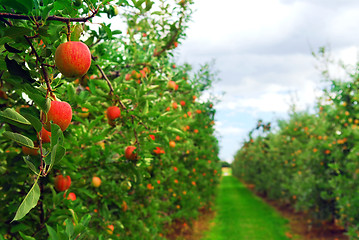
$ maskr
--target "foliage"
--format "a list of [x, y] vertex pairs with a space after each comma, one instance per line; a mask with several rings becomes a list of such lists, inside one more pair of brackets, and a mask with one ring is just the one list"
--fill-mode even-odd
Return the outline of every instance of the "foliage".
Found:
[[[199, 208], [208, 207], [211, 203], [219, 177], [218, 143], [213, 134], [213, 128], [215, 111], [211, 102], [201, 102], [197, 100], [205, 89], [210, 88], [213, 78], [210, 70], [206, 64], [196, 73], [191, 72], [189, 64], [181, 65], [173, 63], [173, 53], [179, 42], [185, 38], [185, 30], [191, 14], [191, 0], [170, 1], [119, 0], [115, 1], [105, 0], [35, 0], [27, 1], [11, 0], [0, 4], [0, 73], [1, 78], [0, 99], [0, 172], [3, 176], [0, 180], [0, 214], [3, 220], [0, 226], [0, 236], [5, 238], [22, 239], [158, 239], [164, 237], [166, 232], [165, 226], [176, 220], [189, 221], [196, 217]], [[92, 56], [91, 66], [86, 75], [77, 79], [64, 78], [54, 64], [54, 54], [57, 47], [68, 40], [84, 42], [90, 49]], [[72, 123], [63, 133], [57, 124], [51, 124], [51, 143], [44, 143], [40, 133], [53, 99], [60, 99], [69, 103], [73, 111]], [[93, 16], [106, 16], [111, 19], [120, 18], [127, 24], [127, 32], [122, 32], [107, 23], [101, 23]], [[63, 193], [54, 189], [54, 180], [57, 175], [71, 176], [71, 187]], [[121, 110], [121, 117], [112, 122], [107, 119], [106, 108], [117, 105]], [[136, 146], [137, 159], [127, 160], [124, 155], [126, 146]], [[94, 175], [101, 179], [101, 184], [98, 188], [90, 185]], [[20, 146], [28, 150], [35, 149], [35, 155], [25, 155]], [[167, 84], [171, 80], [177, 84], [178, 90], [168, 88]], [[169, 141], [175, 141], [175, 148], [170, 147]], [[73, 202], [69, 197], [77, 197]], [[174, 102], [179, 104], [174, 108]]]
[[[352, 239], [358, 239], [359, 214], [358, 209], [359, 204], [358, 183], [359, 166], [358, 162], [359, 118], [358, 114], [359, 110], [359, 74], [357, 70], [353, 72], [347, 71], [349, 80], [342, 81], [330, 78], [329, 71], [325, 70], [323, 75], [330, 84], [329, 88], [324, 90], [323, 98], [319, 100], [315, 113], [301, 112], [291, 112], [289, 120], [278, 121], [278, 129], [271, 130], [263, 126], [269, 126], [260, 122], [255, 130], [258, 136], [253, 139], [251, 134], [249, 139], [235, 155], [235, 160], [232, 165], [234, 175], [241, 178], [247, 182], [254, 184], [257, 191], [273, 199], [279, 199], [286, 204], [291, 204], [298, 210], [306, 211], [312, 214], [315, 219], [334, 222], [341, 228], [345, 228]], [[322, 62], [327, 63], [326, 55], [322, 50], [318, 57]]]

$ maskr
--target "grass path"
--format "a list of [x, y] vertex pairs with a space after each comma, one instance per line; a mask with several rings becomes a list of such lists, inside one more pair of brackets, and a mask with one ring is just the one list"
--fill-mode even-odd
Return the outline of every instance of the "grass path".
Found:
[[285, 225], [289, 222], [280, 216], [275, 210], [249, 191], [242, 183], [232, 176], [223, 176], [219, 189], [219, 191], [216, 202], [216, 207], [217, 214], [213, 222], [213, 226], [204, 236], [203, 240], [284, 240], [288, 240], [285, 234], [289, 228]]

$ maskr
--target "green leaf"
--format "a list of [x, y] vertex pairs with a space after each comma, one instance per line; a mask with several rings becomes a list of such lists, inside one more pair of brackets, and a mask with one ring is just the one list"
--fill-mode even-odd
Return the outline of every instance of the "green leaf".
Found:
[[28, 160], [29, 159], [31, 158], [28, 156], [24, 156], [23, 158], [27, 166], [37, 175], [38, 175], [37, 169], [36, 168], [33, 164], [33, 163]]
[[58, 145], [55, 145], [52, 149], [51, 154], [51, 158], [50, 169], [51, 169], [53, 165], [61, 161], [61, 159], [65, 156], [66, 150], [64, 147], [57, 144]]
[[11, 222], [20, 220], [21, 219], [33, 208], [36, 206], [38, 201], [40, 197], [40, 189], [37, 183], [38, 179], [37, 179], [32, 187], [28, 193], [18, 209], [14, 218]]
[[135, 7], [139, 9], [140, 10], [142, 10], [141, 5], [146, 1], [144, 0], [140, 0], [135, 3], [135, 1], [133, 1], [135, 5]]
[[30, 74], [28, 70], [24, 70], [21, 66], [21, 65], [18, 64], [16, 60], [12, 60], [7, 57], [9, 56], [6, 56], [5, 59], [6, 65], [9, 72], [12, 75], [20, 77], [24, 80], [29, 81], [27, 82], [32, 83], [36, 82], [32, 79]]
[[2, 37], [6, 36], [11, 37], [9, 38], [15, 39], [19, 37], [23, 38], [24, 35], [27, 35], [31, 33], [31, 29], [29, 28], [13, 26], [5, 28], [4, 32], [4, 36]]
[[24, 234], [21, 232], [19, 232], [19, 233], [23, 240], [36, 240], [36, 239], [30, 236], [28, 236]]
[[89, 214], [84, 215], [82, 218], [81, 217], [80, 224], [81, 224], [85, 226], [87, 226], [89, 223], [91, 219], [91, 215]]
[[66, 231], [67, 235], [69, 238], [70, 239], [74, 232], [74, 227], [72, 221], [70, 219], [66, 219]]
[[103, 29], [106, 33], [107, 34], [109, 39], [113, 38], [112, 37], [112, 33], [110, 28], [104, 24], [101, 24], [101, 25]]
[[1, 119], [5, 122], [9, 123], [9, 124], [17, 126], [23, 128], [28, 129], [29, 126], [31, 126], [31, 123], [25, 118], [17, 112], [14, 110], [10, 108], [8, 108], [1, 112], [0, 113], [0, 119]]
[[63, 132], [62, 132], [60, 127], [56, 124], [51, 124], [51, 148], [54, 148], [56, 144], [63, 145], [64, 139]]
[[167, 130], [174, 133], [179, 134], [181, 136], [185, 136], [184, 132], [181, 130], [177, 128], [171, 127], [167, 127]]
[[42, 128], [42, 124], [39, 119], [38, 119], [32, 115], [27, 113], [24, 113], [23, 116], [29, 121], [36, 131], [36, 132], [40, 132]]
[[23, 87], [24, 92], [27, 94], [30, 99], [34, 101], [37, 106], [44, 112], [47, 113], [49, 110], [51, 105], [51, 101], [50, 99], [45, 97], [46, 96], [42, 94], [41, 91], [35, 88], [29, 84], [25, 84]]
[[60, 240], [60, 239], [56, 231], [50, 226], [46, 224], [46, 227], [49, 234], [51, 240]]
[[47, 4], [46, 6], [42, 11], [41, 16], [43, 20], [44, 18], [44, 20], [48, 18], [50, 11], [54, 8], [54, 4], [52, 2], [51, 4]]
[[36, 149], [32, 140], [27, 137], [20, 134], [11, 132], [10, 131], [6, 131], [2, 134], [6, 137], [14, 141], [23, 146], [30, 147], [28, 148]]
[[12, 53], [21, 53], [22, 51], [12, 47], [7, 43], [5, 43], [4, 46], [6, 50]]

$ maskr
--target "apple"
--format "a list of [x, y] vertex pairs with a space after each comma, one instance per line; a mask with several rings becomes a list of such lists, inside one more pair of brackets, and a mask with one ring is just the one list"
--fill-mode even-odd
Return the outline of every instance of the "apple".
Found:
[[198, 129], [194, 129], [194, 133], [198, 134], [197, 133], [199, 132]]
[[183, 107], [184, 107], [186, 103], [184, 102], [186, 101], [180, 101], [180, 105]]
[[170, 141], [169, 144], [170, 147], [174, 148], [176, 145], [177, 144], [173, 141]]
[[173, 102], [172, 105], [173, 109], [177, 109], [178, 108], [178, 104], [175, 102]]
[[145, 70], [140, 70], [141, 77], [144, 78], [146, 77], [146, 73]]
[[51, 136], [51, 132], [47, 131], [43, 126], [42, 129], [40, 132], [40, 133], [42, 140], [43, 143], [50, 143]]
[[30, 155], [35, 156], [39, 154], [38, 151], [38, 149], [34, 149], [26, 147], [27, 146], [22, 146], [22, 151], [24, 155]]
[[70, 42], [63, 43], [58, 46], [55, 53], [55, 64], [59, 71], [66, 77], [72, 78], [81, 77], [85, 75], [89, 69], [91, 64], [91, 53], [87, 45], [81, 42], [73, 41], [68, 41]]
[[150, 73], [150, 69], [148, 67], [144, 67], [143, 69], [147, 74]]
[[82, 107], [81, 110], [83, 112], [79, 112], [78, 115], [83, 118], [85, 118], [89, 116], [89, 109], [88, 109], [84, 107]]
[[97, 188], [101, 185], [101, 179], [99, 177], [95, 176], [92, 178], [92, 185]]
[[159, 147], [155, 147], [157, 148], [152, 151], [158, 155], [163, 154], [166, 152], [164, 150]]
[[[67, 199], [70, 200], [75, 201], [76, 199], [76, 194], [72, 192], [71, 191], [68, 195]], [[65, 199], [66, 197], [66, 193], [65, 192], [63, 196], [64, 196]]]
[[168, 82], [167, 87], [170, 89], [176, 90], [176, 88], [177, 84], [173, 81], [172, 80]]
[[131, 74], [126, 74], [125, 77], [126, 82], [127, 81], [131, 80]]
[[125, 158], [129, 160], [135, 160], [137, 158], [137, 154], [135, 153], [133, 153], [136, 148], [135, 146], [127, 146], [125, 150]]
[[51, 106], [47, 114], [47, 118], [45, 124], [44, 122], [44, 127], [46, 130], [51, 132], [51, 126], [50, 121], [53, 121], [53, 123], [58, 125], [61, 129], [63, 131], [65, 131], [70, 124], [72, 119], [72, 109], [70, 105], [66, 102], [56, 101], [51, 101]]
[[55, 182], [55, 188], [56, 190], [62, 192], [60, 191], [64, 191], [68, 189], [69, 189], [69, 188], [71, 184], [71, 180], [70, 176], [63, 177], [65, 176], [62, 175], [57, 175], [55, 178], [54, 184]]
[[121, 111], [119, 107], [115, 106], [110, 106], [109, 108], [108, 106], [106, 113], [109, 120], [112, 121], [120, 117], [121, 115]]
[[112, 235], [114, 230], [114, 225], [108, 225], [106, 230], [108, 234]]

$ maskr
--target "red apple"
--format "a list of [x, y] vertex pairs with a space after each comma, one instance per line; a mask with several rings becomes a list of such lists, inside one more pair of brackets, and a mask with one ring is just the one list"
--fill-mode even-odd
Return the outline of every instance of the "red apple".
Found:
[[108, 234], [112, 235], [114, 230], [114, 225], [108, 225], [106, 230]]
[[97, 188], [101, 185], [101, 179], [99, 177], [95, 176], [92, 178], [92, 185]]
[[128, 146], [127, 148], [126, 146], [125, 153], [125, 158], [129, 160], [135, 160], [137, 158], [137, 154], [132, 152], [137, 148], [134, 146]]
[[173, 141], [170, 141], [169, 143], [170, 147], [174, 148], [176, 145], [177, 144]]
[[40, 133], [42, 140], [43, 143], [50, 143], [51, 136], [51, 132], [47, 131], [43, 126], [42, 129], [40, 132]]
[[52, 100], [50, 109], [47, 114], [47, 119], [44, 125], [44, 127], [46, 130], [51, 132], [51, 126], [50, 121], [53, 121], [53, 123], [58, 125], [61, 129], [63, 131], [65, 131], [70, 124], [72, 119], [72, 108], [67, 102], [53, 101]]
[[186, 103], [184, 102], [186, 101], [180, 101], [181, 106], [183, 106], [184, 107]]
[[[67, 199], [70, 200], [75, 201], [76, 199], [76, 194], [72, 192], [71, 191], [68, 195]], [[64, 198], [66, 198], [66, 193], [64, 193]]]
[[86, 74], [90, 67], [91, 63], [91, 53], [87, 45], [81, 42], [73, 41], [68, 41], [70, 42], [63, 43], [58, 46], [55, 53], [55, 65], [64, 76], [70, 78], [81, 77]]
[[112, 106], [108, 107], [108, 108], [106, 113], [109, 120], [112, 121], [120, 117], [121, 116], [121, 112], [120, 108], [119, 108], [116, 106]]
[[24, 155], [30, 155], [35, 156], [39, 154], [38, 151], [38, 149], [34, 149], [26, 147], [27, 146], [22, 146], [22, 151]]
[[129, 81], [130, 79], [131, 81], [131, 74], [126, 74], [125, 76], [125, 80]]
[[171, 89], [176, 90], [176, 88], [177, 84], [173, 81], [169, 81], [167, 85], [168, 88]]
[[172, 103], [173, 109], [177, 109], [178, 108], [178, 104], [175, 102]]
[[69, 189], [69, 188], [71, 184], [71, 180], [70, 176], [66, 176], [66, 179], [63, 175], [59, 175], [55, 177], [55, 182], [54, 180], [55, 185], [55, 189], [58, 191], [64, 191], [68, 189]]

